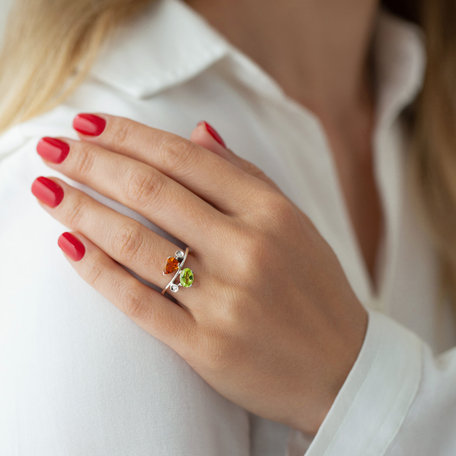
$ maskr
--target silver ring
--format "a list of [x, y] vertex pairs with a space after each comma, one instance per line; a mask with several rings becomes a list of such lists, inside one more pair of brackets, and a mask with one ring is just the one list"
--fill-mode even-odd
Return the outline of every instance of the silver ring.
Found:
[[[177, 250], [174, 255], [167, 258], [165, 267], [162, 273], [164, 275], [174, 273], [173, 277], [160, 293], [164, 295], [168, 289], [174, 293], [178, 292], [180, 287], [184, 287], [186, 288], [191, 287], [194, 281], [194, 276], [193, 271], [189, 268], [183, 268], [189, 252], [189, 247], [186, 247], [185, 252], [181, 250]], [[179, 276], [179, 283], [174, 283], [175, 279]]]

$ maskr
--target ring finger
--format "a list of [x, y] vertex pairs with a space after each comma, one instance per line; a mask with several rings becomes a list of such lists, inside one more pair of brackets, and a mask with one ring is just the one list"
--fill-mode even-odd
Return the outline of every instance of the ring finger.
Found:
[[170, 346], [183, 357], [187, 357], [195, 334], [195, 320], [191, 312], [174, 304], [136, 279], [97, 246], [80, 233], [64, 233], [59, 238], [58, 243], [65, 254], [71, 260], [71, 264], [82, 278], [115, 305], [136, 323], [148, 332]]
[[[147, 281], [157, 285], [161, 289], [167, 285], [174, 274], [162, 274], [167, 258], [174, 255], [177, 250], [181, 250], [178, 246], [136, 221], [105, 206], [92, 198], [82, 191], [78, 190], [61, 180], [56, 178], [39, 177], [32, 183], [32, 192], [40, 201], [43, 208], [51, 215], [70, 229], [80, 232], [93, 242], [112, 258], [128, 268]], [[181, 297], [185, 297], [184, 304], [190, 305], [202, 297], [202, 284], [200, 277], [207, 278], [207, 273], [201, 274], [203, 267], [200, 257], [193, 249], [185, 264], [198, 276], [198, 280], [189, 289], [179, 293], [171, 293], [179, 302]]]

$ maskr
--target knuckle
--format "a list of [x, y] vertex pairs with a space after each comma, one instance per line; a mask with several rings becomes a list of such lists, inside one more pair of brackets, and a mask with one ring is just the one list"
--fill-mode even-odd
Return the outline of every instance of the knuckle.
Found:
[[264, 216], [268, 218], [268, 223], [272, 226], [280, 226], [287, 222], [291, 220], [296, 217], [296, 212], [294, 208], [292, 203], [284, 196], [279, 193], [273, 192], [265, 198], [262, 205], [262, 212]]
[[118, 252], [118, 257], [128, 262], [129, 262], [138, 256], [137, 255], [144, 243], [144, 235], [140, 226], [135, 223], [128, 222], [119, 228], [112, 236], [112, 245], [111, 247], [113, 252]]
[[86, 281], [93, 287], [97, 289], [99, 281], [102, 276], [103, 272], [103, 268], [100, 262], [95, 259], [89, 263], [87, 268], [85, 272], [85, 277]]
[[237, 239], [236, 244], [236, 249], [232, 249], [235, 253], [235, 261], [236, 281], [238, 286], [242, 286], [242, 284], [248, 285], [256, 271], [261, 269], [261, 262], [262, 252], [267, 246], [267, 242], [263, 240], [262, 233], [250, 232]]
[[160, 174], [138, 169], [130, 169], [126, 174], [126, 185], [125, 194], [129, 203], [133, 203], [136, 207], [139, 203], [141, 207], [150, 205], [151, 203], [155, 205], [159, 200], [163, 188], [165, 184], [164, 179]]
[[125, 286], [121, 294], [122, 309], [124, 313], [133, 319], [139, 319], [143, 317], [145, 312], [145, 308], [143, 295], [137, 287], [129, 285], [131, 286]]
[[284, 196], [274, 191], [264, 197], [263, 205], [265, 209], [269, 212], [282, 212], [289, 209], [288, 208], [290, 205], [288, 201]]
[[128, 145], [128, 143], [131, 143], [132, 127], [132, 123], [130, 120], [123, 117], [115, 117], [111, 119], [111, 142], [121, 149]]
[[165, 165], [166, 169], [172, 169], [176, 172], [177, 171], [181, 172], [190, 169], [189, 164], [196, 159], [197, 147], [195, 144], [178, 137], [171, 137], [161, 142], [160, 145], [159, 151], [161, 162]]
[[87, 204], [85, 197], [82, 194], [78, 195], [76, 194], [73, 200], [73, 204], [71, 206], [68, 210], [68, 212], [66, 216], [69, 226], [75, 229], [79, 227], [84, 213], [86, 212]]
[[91, 149], [91, 145], [81, 142], [78, 145], [78, 151], [76, 155], [75, 153], [76, 159], [75, 168], [78, 175], [89, 175], [93, 168], [94, 162], [94, 155]]

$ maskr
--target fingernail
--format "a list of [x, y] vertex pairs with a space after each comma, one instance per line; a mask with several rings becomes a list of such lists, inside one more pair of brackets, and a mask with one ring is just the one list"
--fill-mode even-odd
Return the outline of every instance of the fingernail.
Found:
[[202, 121], [197, 124], [199, 125], [203, 124], [206, 129], [211, 136], [220, 144], [224, 147], [226, 147], [226, 145], [224, 141], [217, 131], [207, 122], [206, 121]]
[[53, 163], [61, 163], [67, 156], [69, 152], [70, 147], [67, 143], [55, 138], [47, 137], [41, 138], [36, 147], [38, 154], [44, 159]]
[[85, 135], [93, 136], [97, 136], [101, 134], [104, 130], [106, 125], [106, 120], [96, 115], [87, 113], [78, 113], [73, 120], [73, 128], [79, 132]]
[[63, 189], [56, 183], [50, 179], [41, 176], [35, 179], [32, 185], [31, 190], [35, 197], [36, 197], [42, 202], [51, 207], [56, 207], [62, 201], [64, 194]]
[[74, 261], [78, 261], [82, 259], [85, 253], [85, 248], [82, 242], [78, 239], [72, 234], [68, 232], [64, 232], [59, 236], [58, 240], [58, 244], [62, 251], [67, 255]]

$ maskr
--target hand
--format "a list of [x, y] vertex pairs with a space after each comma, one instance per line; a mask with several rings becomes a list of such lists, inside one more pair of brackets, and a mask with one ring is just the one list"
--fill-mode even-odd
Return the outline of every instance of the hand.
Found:
[[57, 178], [35, 180], [32, 189], [47, 212], [75, 232], [58, 238], [70, 262], [83, 279], [100, 292], [145, 330], [168, 345], [182, 357], [216, 390], [230, 400], [258, 415], [281, 422], [312, 435], [316, 433], [359, 353], [367, 326], [367, 313], [353, 292], [335, 254], [310, 221], [259, 168], [236, 155], [211, 137], [205, 124], [198, 124], [190, 140], [119, 117], [102, 114], [77, 116], [73, 125], [79, 129], [80, 140], [61, 138], [39, 142], [38, 150], [49, 166], [138, 212], [191, 249], [185, 264], [194, 271], [194, 283], [190, 288], [179, 287], [179, 293], [163, 294], [138, 280], [120, 265], [125, 266], [161, 290], [172, 278], [162, 273], [167, 258], [181, 247], [130, 218], [107, 207]]

